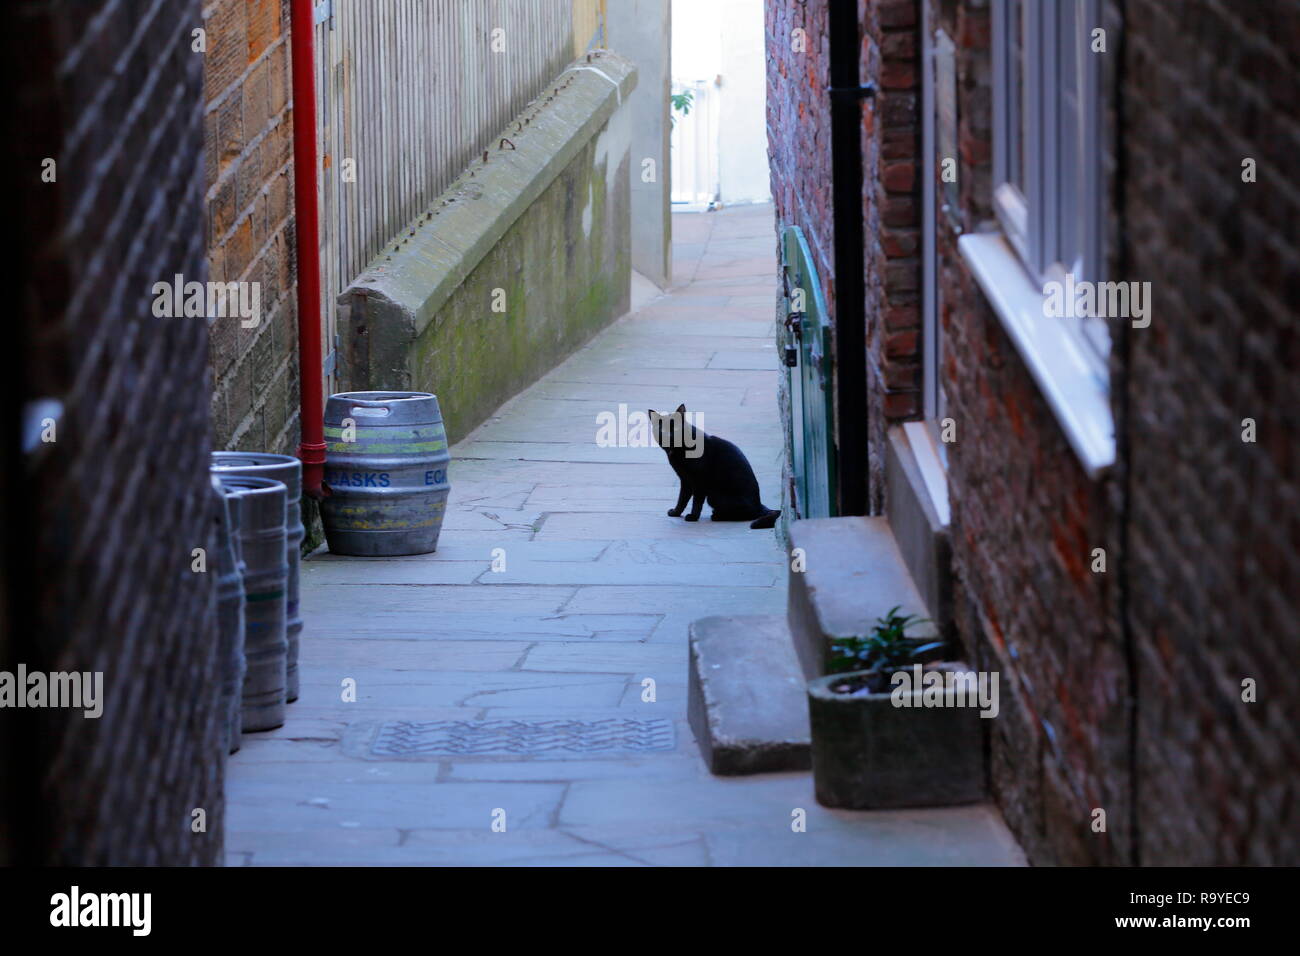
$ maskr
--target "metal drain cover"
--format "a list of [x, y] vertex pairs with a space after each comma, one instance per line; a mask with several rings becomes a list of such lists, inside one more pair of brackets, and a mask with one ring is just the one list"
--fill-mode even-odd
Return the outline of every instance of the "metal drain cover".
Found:
[[514, 719], [475, 720], [389, 721], [380, 724], [369, 748], [371, 757], [404, 758], [446, 756], [510, 756], [562, 758], [572, 756], [669, 751], [676, 747], [673, 721], [663, 718], [644, 719], [610, 718], [593, 720], [536, 720]]

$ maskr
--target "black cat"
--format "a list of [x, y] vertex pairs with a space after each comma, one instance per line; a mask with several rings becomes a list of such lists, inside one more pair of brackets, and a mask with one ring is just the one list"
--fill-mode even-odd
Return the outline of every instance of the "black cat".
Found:
[[669, 463], [681, 482], [680, 493], [675, 507], [666, 513], [672, 517], [680, 517], [689, 500], [694, 499], [686, 521], [698, 521], [706, 499], [712, 510], [712, 521], [750, 521], [753, 529], [773, 528], [781, 511], [767, 508], [761, 501], [758, 483], [750, 464], [740, 449], [725, 439], [705, 434], [687, 421], [685, 404], [681, 404], [671, 415], [661, 415], [653, 410], [649, 411], [650, 424], [656, 442], [666, 453]]

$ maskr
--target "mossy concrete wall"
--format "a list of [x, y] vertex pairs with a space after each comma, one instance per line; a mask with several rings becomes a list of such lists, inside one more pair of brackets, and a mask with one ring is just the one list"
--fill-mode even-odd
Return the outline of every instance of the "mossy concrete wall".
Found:
[[628, 308], [630, 292], [629, 123], [621, 104], [635, 84], [636, 70], [623, 58], [601, 51], [573, 63], [507, 129], [489, 151], [390, 244], [340, 298], [341, 380], [346, 389], [426, 390], [438, 395], [450, 440], [457, 441], [507, 399], [537, 379]]

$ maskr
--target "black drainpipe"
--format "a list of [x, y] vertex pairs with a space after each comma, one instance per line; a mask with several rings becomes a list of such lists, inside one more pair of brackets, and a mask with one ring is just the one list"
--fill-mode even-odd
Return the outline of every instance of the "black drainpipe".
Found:
[[857, 0], [829, 0], [828, 31], [829, 35], [833, 234], [835, 304], [833, 309], [835, 425], [837, 436], [837, 471], [838, 515], [862, 515], [867, 513], [868, 414], [866, 396], [863, 176], [861, 145], [861, 99], [874, 96], [874, 85], [861, 83], [859, 74], [860, 34]]

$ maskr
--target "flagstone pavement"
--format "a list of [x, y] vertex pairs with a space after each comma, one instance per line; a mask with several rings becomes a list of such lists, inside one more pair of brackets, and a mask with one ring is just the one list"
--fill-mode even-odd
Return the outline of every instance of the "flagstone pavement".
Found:
[[[706, 772], [686, 721], [688, 623], [709, 614], [784, 614], [785, 566], [773, 533], [738, 524], [672, 519], [676, 481], [658, 448], [597, 446], [597, 417], [601, 412], [671, 410], [681, 403], [703, 416], [702, 428], [740, 444], [759, 475], [765, 503], [777, 507], [781, 432], [776, 403], [778, 366], [773, 336], [775, 245], [770, 205], [674, 215], [674, 288], [666, 295], [637, 280], [632, 310], [452, 448], [451, 495], [438, 552], [424, 556], [384, 559], [343, 558], [320, 551], [302, 564], [301, 696], [278, 731], [247, 735], [228, 765], [226, 842], [229, 865], [1021, 865], [1024, 859], [992, 806], [880, 812], [831, 811], [816, 804], [807, 772], [718, 779]], [[383, 759], [372, 746], [380, 722], [478, 720], [600, 721], [627, 717], [658, 721], [640, 742], [665, 747], [631, 754], [557, 756], [564, 751]], [[346, 678], [356, 681], [356, 701], [343, 701]]]

